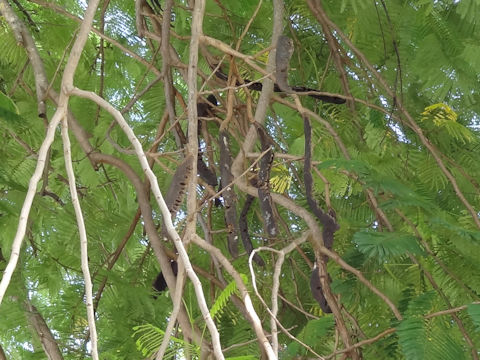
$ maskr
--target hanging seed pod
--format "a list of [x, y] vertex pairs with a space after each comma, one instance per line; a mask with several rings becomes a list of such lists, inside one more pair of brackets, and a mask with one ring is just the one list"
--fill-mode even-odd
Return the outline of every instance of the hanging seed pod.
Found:
[[288, 73], [289, 63], [294, 50], [294, 45], [292, 40], [286, 36], [281, 35], [278, 40], [276, 50], [276, 76], [277, 84], [281, 91], [288, 93], [293, 93], [292, 88], [288, 84]]
[[[332, 312], [327, 302], [321, 285], [319, 272], [316, 262], [312, 271], [310, 282], [311, 291], [314, 298], [318, 303], [320, 307], [324, 313], [332, 313]], [[331, 281], [329, 276], [329, 282]]]
[[236, 206], [235, 208], [236, 200], [236, 195], [231, 185], [233, 178], [231, 171], [232, 158], [230, 154], [228, 133], [225, 131], [221, 131], [219, 135], [220, 164], [221, 178], [221, 185], [224, 190], [223, 195], [225, 211], [224, 212], [225, 223], [227, 228], [228, 248], [231, 255], [235, 258], [238, 256], [238, 242], [237, 221]]
[[192, 166], [193, 156], [190, 155], [186, 157], [182, 163], [178, 167], [174, 174], [172, 181], [165, 197], [165, 201], [168, 208], [173, 218], [176, 214], [180, 207], [183, 202], [184, 197], [186, 192], [187, 185], [192, 171]]
[[[247, 195], [244, 206], [240, 215], [239, 222], [239, 229], [241, 238], [245, 249], [249, 257], [253, 250], [253, 245], [249, 233], [248, 229], [247, 216], [250, 208], [255, 198], [251, 195]], [[263, 259], [255, 252], [253, 259], [259, 266], [264, 266], [265, 264]]]
[[272, 139], [270, 138], [261, 125], [257, 124], [257, 129], [261, 145], [262, 152], [268, 151], [262, 158], [259, 163], [259, 168], [257, 184], [258, 188], [258, 195], [260, 203], [260, 207], [268, 235], [272, 236], [276, 236], [278, 233], [273, 210], [273, 204], [270, 192], [270, 173], [274, 158], [273, 147], [274, 143]]
[[199, 175], [208, 185], [213, 186], [217, 186], [218, 184], [217, 178], [215, 173], [207, 166], [203, 160], [201, 151], [198, 155], [197, 160], [197, 171]]

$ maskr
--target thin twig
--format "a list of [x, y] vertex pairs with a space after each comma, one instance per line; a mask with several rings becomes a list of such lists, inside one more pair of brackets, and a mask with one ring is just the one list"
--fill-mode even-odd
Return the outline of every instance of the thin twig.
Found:
[[186, 275], [182, 260], [179, 258], [177, 262], [178, 269], [177, 271], [176, 288], [176, 292], [174, 297], [172, 301], [173, 303], [173, 308], [169, 318], [168, 324], [160, 347], [156, 356], [156, 360], [162, 360], [165, 352], [170, 342], [170, 337], [176, 323], [177, 317], [181, 308], [182, 300], [183, 289]]
[[[282, 331], [291, 339], [297, 342], [320, 359], [324, 359], [318, 354], [312, 348], [294, 336], [282, 325], [276, 316], [278, 309], [278, 305], [277, 294], [279, 285], [281, 270], [285, 255], [292, 251], [308, 239], [311, 233], [307, 232], [302, 235], [303, 236], [292, 241], [291, 243], [281, 250], [265, 247], [260, 247], [253, 250], [249, 257], [249, 267], [252, 280], [252, 285], [255, 293], [271, 317], [272, 339], [272, 346], [275, 352], [275, 346], [277, 352], [274, 354], [278, 354], [278, 339], [276, 329], [278, 325]], [[279, 254], [275, 267], [273, 280], [272, 293], [272, 311], [268, 306], [258, 290], [256, 283], [256, 277], [253, 268], [252, 260], [254, 255], [261, 250], [273, 252]]]
[[255, 310], [247, 289], [240, 275], [231, 263], [222, 253], [218, 248], [208, 243], [197, 235], [192, 238], [192, 242], [199, 246], [217, 258], [227, 272], [231, 275], [235, 282], [241, 298], [246, 308], [248, 316], [247, 319], [252, 325], [257, 336], [258, 341], [267, 355], [269, 360], [276, 360], [277, 358], [265, 334], [260, 320]]

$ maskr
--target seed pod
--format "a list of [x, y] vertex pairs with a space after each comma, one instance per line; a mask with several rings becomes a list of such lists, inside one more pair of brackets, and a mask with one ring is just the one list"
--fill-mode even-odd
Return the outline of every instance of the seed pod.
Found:
[[262, 158], [259, 163], [259, 169], [257, 182], [258, 194], [262, 216], [265, 222], [265, 227], [269, 236], [276, 236], [278, 232], [273, 211], [273, 204], [270, 192], [270, 173], [274, 158], [273, 147], [274, 143], [273, 141], [261, 125], [257, 124], [257, 129], [261, 145], [262, 152], [268, 151]]
[[276, 76], [277, 84], [281, 91], [288, 93], [293, 92], [292, 88], [288, 85], [288, 69], [290, 60], [294, 50], [294, 46], [292, 40], [286, 36], [281, 35], [278, 40], [276, 50]]
[[208, 185], [213, 186], [217, 186], [218, 184], [217, 178], [215, 173], [207, 166], [203, 160], [202, 156], [202, 152], [198, 154], [197, 163], [197, 171], [200, 176]]
[[183, 201], [185, 195], [188, 182], [190, 176], [192, 171], [192, 166], [193, 156], [189, 155], [184, 160], [178, 167], [173, 176], [172, 181], [165, 197], [165, 201], [168, 208], [173, 218], [176, 214], [180, 207]]
[[[250, 208], [255, 198], [251, 195], [247, 195], [244, 206], [240, 215], [239, 222], [239, 229], [241, 238], [245, 249], [249, 257], [253, 250], [253, 246], [248, 230], [247, 216]], [[252, 259], [260, 266], [264, 266], [265, 264], [263, 259], [256, 252]]]
[[221, 185], [224, 190], [223, 195], [225, 209], [224, 214], [225, 222], [228, 234], [227, 236], [228, 240], [228, 248], [231, 255], [235, 258], [238, 256], [238, 242], [237, 221], [236, 206], [235, 208], [236, 200], [236, 195], [231, 184], [233, 180], [233, 177], [231, 173], [231, 169], [232, 159], [229, 147], [228, 133], [225, 131], [221, 131], [219, 137], [220, 162], [221, 180]]
[[323, 293], [323, 290], [321, 285], [319, 272], [318, 269], [316, 262], [312, 271], [310, 282], [311, 291], [313, 296], [318, 303], [320, 307], [324, 313], [332, 313], [332, 312], [329, 306]]
[[[166, 281], [162, 272], [160, 271], [153, 283], [152, 286], [155, 291], [159, 293], [164, 291], [167, 289], [167, 285]], [[171, 259], [171, 263], [170, 263], [172, 271], [175, 277], [176, 275], [177, 277], [178, 267], [177, 262]], [[156, 299], [158, 295], [153, 295], [153, 298]]]

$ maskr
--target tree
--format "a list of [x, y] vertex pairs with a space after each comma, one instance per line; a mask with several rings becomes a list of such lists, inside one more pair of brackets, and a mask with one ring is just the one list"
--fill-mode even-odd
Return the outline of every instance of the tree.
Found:
[[0, 359], [84, 359], [192, 358], [293, 359], [323, 358], [380, 359], [478, 359], [480, 315], [480, 251], [480, 187], [478, 93], [478, 61], [480, 53], [476, 1], [280, 1], [120, 1], [60, 2], [0, 0], [2, 54], [0, 58], [0, 126], [4, 141], [1, 149], [0, 254]]

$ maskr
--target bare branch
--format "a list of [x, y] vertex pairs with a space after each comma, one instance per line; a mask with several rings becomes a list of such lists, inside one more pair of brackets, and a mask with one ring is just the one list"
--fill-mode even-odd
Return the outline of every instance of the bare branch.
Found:
[[81, 260], [81, 266], [84, 278], [86, 301], [87, 318], [90, 332], [91, 348], [92, 358], [95, 360], [99, 360], [97, 345], [98, 340], [96, 331], [95, 318], [93, 304], [93, 285], [91, 279], [88, 263], [87, 236], [82, 212], [77, 191], [74, 171], [71, 156], [71, 146], [68, 131], [67, 115], [65, 110], [62, 121], [62, 129], [61, 133], [62, 137], [66, 171], [67, 172], [72, 204], [74, 208], [80, 240]]
[[[185, 265], [186, 271], [194, 286], [202, 313], [212, 335], [213, 341], [215, 341], [215, 332], [217, 332], [217, 339], [218, 343], [215, 352], [216, 356], [222, 358], [220, 345], [217, 331], [207, 307], [200, 280], [193, 269], [184, 245], [172, 222], [171, 216], [160, 190], [157, 179], [150, 167], [148, 163], [146, 155], [138, 139], [123, 117], [122, 114], [109, 103], [94, 93], [78, 89], [73, 87], [70, 94], [85, 98], [90, 99], [99, 105], [111, 114], [128, 137], [134, 148], [143, 170], [149, 180], [151, 189], [162, 214], [169, 237], [173, 240], [176, 248]], [[220, 351], [219, 355], [216, 354]]]
[[[285, 255], [307, 240], [311, 236], [308, 232], [303, 234], [303, 236], [293, 241], [280, 251], [278, 250], [266, 247], [260, 247], [251, 252], [249, 259], [249, 264], [250, 274], [252, 278], [252, 283], [255, 293], [267, 310], [271, 317], [272, 341], [274, 352], [276, 347], [275, 354], [277, 357], [278, 349], [277, 324], [286, 335], [291, 339], [297, 342], [317, 357], [323, 359], [320, 355], [315, 352], [311, 347], [301, 341], [290, 333], [279, 321], [276, 316], [278, 309], [278, 299], [277, 299], [280, 277], [282, 264], [283, 264]], [[272, 291], [272, 311], [268, 306], [258, 290], [256, 283], [256, 277], [253, 268], [252, 261], [253, 257], [257, 252], [262, 250], [274, 252], [280, 255], [275, 266]]]
[[[31, 326], [35, 331], [38, 338], [41, 343], [46, 356], [50, 360], [63, 360], [63, 357], [58, 345], [58, 344], [48, 326], [45, 320], [36, 307], [31, 303], [29, 299], [26, 299], [25, 302], [26, 316], [28, 321]], [[2, 351], [0, 351], [0, 360], [6, 360], [6, 356], [2, 357]]]
[[[192, 171], [193, 175], [188, 186], [187, 210], [188, 216], [186, 228], [186, 239], [188, 243], [196, 233], [196, 211], [197, 203], [196, 198], [197, 176], [198, 141], [197, 132], [198, 127], [197, 108], [197, 76], [198, 56], [199, 40], [202, 33], [202, 25], [205, 8], [205, 0], [196, 0], [193, 10], [189, 59], [187, 78], [188, 92], [188, 138], [187, 151], [189, 155], [193, 157]], [[185, 265], [187, 273], [193, 283], [197, 297], [198, 304], [211, 335], [214, 353], [217, 359], [225, 359], [222, 353], [219, 333], [211, 316], [207, 306], [200, 281], [192, 268], [187, 255], [180, 238], [175, 239], [175, 244]]]
[[277, 358], [265, 334], [260, 320], [253, 306], [250, 296], [244, 283], [239, 274], [233, 266], [218, 248], [208, 243], [197, 235], [191, 239], [194, 243], [207, 251], [218, 259], [227, 272], [231, 275], [235, 282], [238, 290], [247, 310], [249, 317], [248, 319], [254, 328], [258, 340], [262, 348], [266, 353], [269, 360], [277, 359]]
[[[42, 175], [45, 166], [47, 153], [54, 139], [55, 130], [65, 113], [68, 102], [68, 98], [67, 89], [73, 87], [73, 77], [90, 29], [99, 0], [90, 1], [85, 14], [85, 18], [82, 24], [66, 65], [62, 81], [58, 107], [48, 127], [46, 135], [38, 154], [37, 166], [30, 180], [29, 185], [23, 206], [20, 215], [18, 228], [12, 246], [12, 250], [9, 262], [4, 272], [0, 286], [0, 304], [1, 304], [12, 275], [17, 263], [26, 229], [27, 222], [31, 207], [38, 183]], [[19, 20], [13, 12], [6, 0], [0, 0], [0, 9], [9, 23], [15, 33], [20, 37], [27, 40], [30, 45], [27, 49], [30, 56], [41, 61], [35, 48], [33, 40], [24, 28], [18, 29]], [[37, 92], [46, 84], [43, 67], [38, 66], [36, 79], [44, 79], [45, 83], [41, 85], [37, 83]]]
[[173, 308], [171, 314], [170, 314], [168, 323], [163, 340], [159, 349], [156, 356], [156, 360], [162, 360], [165, 352], [169, 344], [170, 337], [175, 325], [178, 315], [180, 311], [182, 302], [183, 286], [185, 282], [185, 269], [182, 262], [181, 257], [177, 263], [178, 268], [176, 284], [176, 290], [175, 295], [172, 301], [173, 303]]

